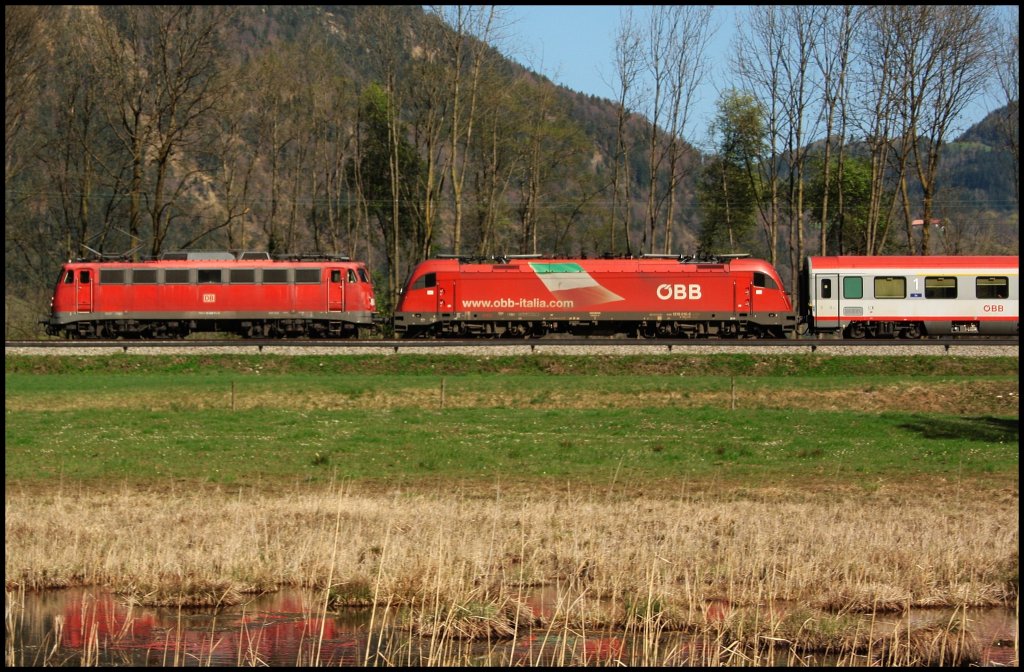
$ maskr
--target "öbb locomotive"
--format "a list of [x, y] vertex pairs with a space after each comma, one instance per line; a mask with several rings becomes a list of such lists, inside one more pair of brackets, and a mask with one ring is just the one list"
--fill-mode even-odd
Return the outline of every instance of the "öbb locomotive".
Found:
[[339, 256], [299, 256], [275, 260], [265, 253], [216, 253], [188, 252], [167, 254], [155, 261], [75, 261], [62, 265], [51, 302], [51, 313], [44, 326], [49, 335], [62, 334], [69, 338], [182, 338], [193, 332], [225, 332], [247, 337], [356, 337], [360, 328], [373, 328], [376, 311], [374, 291], [364, 264]]
[[764, 260], [726, 257], [701, 261], [675, 257], [556, 259], [505, 257], [492, 261], [451, 258], [424, 261], [413, 271], [396, 308], [394, 322], [396, 336], [436, 336], [541, 337], [549, 334], [598, 335], [624, 334], [637, 337], [785, 337], [793, 333], [797, 319], [776, 270]]

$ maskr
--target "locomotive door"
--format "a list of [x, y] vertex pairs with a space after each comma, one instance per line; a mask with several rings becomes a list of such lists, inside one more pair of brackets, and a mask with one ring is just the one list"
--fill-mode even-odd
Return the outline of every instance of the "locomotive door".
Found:
[[77, 297], [77, 311], [87, 313], [92, 311], [93, 292], [92, 291], [91, 278], [92, 274], [90, 270], [83, 269], [78, 272], [78, 279], [76, 291]]
[[329, 269], [328, 296], [328, 303], [327, 310], [336, 312], [344, 310], [345, 273], [343, 269], [335, 269]]
[[815, 299], [813, 311], [814, 327], [833, 327], [840, 326], [840, 304], [838, 274], [816, 274], [814, 278], [815, 286], [814, 293]]

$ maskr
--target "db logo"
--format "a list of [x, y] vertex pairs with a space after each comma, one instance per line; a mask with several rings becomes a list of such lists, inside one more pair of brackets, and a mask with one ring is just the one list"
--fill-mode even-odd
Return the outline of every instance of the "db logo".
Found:
[[216, 299], [216, 295], [211, 293], [203, 293], [203, 303], [215, 303]]
[[694, 300], [698, 300], [702, 298], [702, 292], [700, 284], [691, 284], [687, 285], [683, 284], [663, 284], [658, 286], [656, 291], [658, 299], [665, 300], [673, 299], [678, 300], [684, 300], [689, 299]]

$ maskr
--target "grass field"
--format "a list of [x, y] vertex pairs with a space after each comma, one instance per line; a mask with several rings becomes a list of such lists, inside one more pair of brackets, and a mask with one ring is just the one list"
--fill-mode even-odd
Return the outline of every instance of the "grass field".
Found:
[[[227, 604], [248, 593], [290, 585], [324, 589], [325, 605], [377, 604], [381, 620], [435, 638], [458, 651], [460, 638], [514, 636], [520, 626], [643, 633], [680, 629], [708, 639], [710, 661], [758, 658], [759, 646], [785, 640], [791, 652], [830, 651], [857, 665], [875, 650], [897, 651], [891, 664], [967, 664], [980, 660], [963, 620], [884, 641], [836, 625], [844, 613], [934, 608], [1016, 607], [1019, 591], [1019, 385], [1017, 358], [754, 356], [656, 357], [301, 357], [245, 356], [199, 357], [114, 355], [107, 357], [5, 357], [5, 580], [8, 591], [79, 585], [109, 586], [131, 603], [185, 605]], [[551, 585], [565, 594], [565, 607], [542, 623], [523, 610], [524, 589]], [[800, 623], [780, 622], [765, 605], [799, 605]], [[725, 601], [735, 609], [726, 621], [714, 620], [709, 606]]]
[[663, 483], [681, 479], [730, 481], [753, 486], [765, 480], [835, 479], [867, 486], [877, 477], [921, 474], [963, 477], [1012, 473], [1017, 470], [1017, 361], [993, 359], [710, 356], [705, 358], [452, 357], [109, 357], [87, 358], [6, 358], [6, 480], [144, 483], [170, 478], [225, 484], [280, 480], [393, 482], [451, 478], [490, 481], [566, 478], [597, 484], [626, 480]]

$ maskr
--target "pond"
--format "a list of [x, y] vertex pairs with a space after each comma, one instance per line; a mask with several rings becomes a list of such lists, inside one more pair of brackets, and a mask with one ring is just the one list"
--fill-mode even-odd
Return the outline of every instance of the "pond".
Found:
[[[871, 664], [870, 656], [820, 654], [812, 657], [778, 646], [752, 653], [720, 639], [678, 632], [611, 631], [607, 629], [589, 631], [566, 626], [523, 629], [507, 637], [469, 640], [412, 634], [408, 628], [393, 628], [395, 609], [390, 610], [390, 623], [381, 624], [383, 609], [358, 608], [324, 611], [321, 594], [291, 589], [252, 597], [242, 604], [218, 610], [140, 607], [127, 605], [115, 595], [96, 589], [72, 589], [31, 593], [6, 592], [6, 665], [175, 667], [180, 666], [458, 666], [707, 665], [753, 666], [806, 665], [856, 666]], [[969, 629], [980, 645], [978, 664], [985, 666], [1016, 665], [1017, 618], [1010, 609], [978, 609], [967, 615]], [[865, 619], [864, 627], [878, 632], [910, 630], [915, 623], [953, 621], [964, 616], [953, 611], [920, 610], [885, 618]], [[560, 597], [551, 589], [534, 591], [527, 601], [534, 613], [548, 612]], [[707, 613], [722, 616], [727, 606], [713, 604]]]

